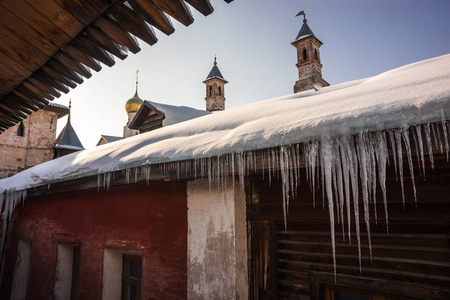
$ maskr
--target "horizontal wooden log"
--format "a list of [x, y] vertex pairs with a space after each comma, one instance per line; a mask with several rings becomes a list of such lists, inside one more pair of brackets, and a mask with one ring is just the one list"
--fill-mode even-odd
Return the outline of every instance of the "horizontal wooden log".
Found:
[[39, 70], [33, 74], [33, 78], [54, 88], [64, 93], [68, 93], [69, 91], [69, 89], [67, 87], [55, 80], [48, 74], [41, 69]]
[[53, 96], [57, 98], [60, 97], [61, 93], [57, 90], [51, 86], [42, 82], [35, 77], [34, 74], [28, 78], [27, 81], [28, 81], [32, 84], [40, 89], [46, 93]]
[[22, 84], [23, 86], [31, 91], [36, 94], [43, 98], [50, 100], [53, 100], [54, 98], [53, 96], [43, 91], [34, 85], [32, 84], [28, 81], [23, 81]]
[[87, 37], [83, 35], [79, 35], [74, 42], [75, 42], [75, 47], [82, 51], [91, 57], [94, 58], [99, 61], [110, 67], [114, 65], [115, 63], [114, 59], [104, 50], [96, 44], [88, 39]]
[[54, 58], [53, 58], [47, 62], [46, 66], [47, 66], [57, 72], [69, 79], [79, 84], [83, 83], [84, 79], [77, 74], [77, 73], [72, 70], [68, 68], [56, 59]]
[[149, 28], [147, 24], [142, 20], [139, 17], [134, 11], [125, 5], [118, 6], [114, 6], [111, 11], [112, 14], [119, 24], [125, 29], [134, 35], [150, 45], [154, 45], [157, 41], [157, 39], [151, 28]]
[[172, 34], [175, 30], [170, 20], [161, 9], [158, 8], [152, 1], [140, 0], [128, 0], [129, 3], [132, 7], [135, 13], [139, 15], [142, 19], [162, 32], [168, 35]]
[[13, 94], [25, 100], [30, 102], [33, 105], [35, 105], [41, 108], [47, 105], [48, 105], [49, 101], [45, 99], [38, 96], [23, 86], [21, 85], [17, 87], [16, 88], [12, 93]]
[[201, 13], [206, 16], [212, 13], [214, 10], [209, 0], [184, 0], [188, 3]]
[[84, 52], [77, 48], [77, 46], [73, 42], [67, 45], [62, 49], [75, 60], [79, 61], [88, 67], [98, 72], [102, 69], [102, 66], [98, 63], [90, 56], [86, 55]]
[[[71, 13], [78, 21], [86, 26], [90, 24], [107, 6], [107, 1], [75, 0], [53, 0], [58, 4], [67, 11]], [[103, 4], [100, 8], [99, 6], [102, 2]]]
[[128, 48], [131, 52], [135, 54], [140, 51], [139, 45], [137, 43], [119, 24], [108, 16], [104, 15], [95, 20], [95, 24], [113, 40], [117, 43], [122, 45]]
[[23, 80], [23, 78], [26, 78], [32, 74], [31, 72], [23, 67], [19, 64], [18, 64], [10, 58], [0, 51], [0, 63], [3, 67], [0, 73], [0, 98], [7, 94]]
[[67, 78], [58, 72], [49, 67], [45, 65], [39, 69], [48, 75], [46, 76], [53, 78], [54, 80], [59, 82], [73, 89], [74, 88], [78, 85], [77, 84], [71, 80]]
[[174, 0], [170, 1], [160, 0], [153, 0], [156, 6], [184, 25], [188, 26], [193, 23], [194, 20], [190, 12], [188, 7], [185, 4], [183, 0]]
[[30, 108], [30, 106], [36, 109], [36, 110], [39, 109], [35, 106], [29, 105], [31, 104], [27, 102], [20, 98], [16, 97], [13, 96], [15, 95], [9, 94], [1, 99], [1, 105], [0, 105], [3, 109], [8, 111], [18, 118], [20, 119], [25, 118], [34, 111]]
[[72, 70], [85, 77], [85, 78], [89, 78], [92, 76], [91, 72], [78, 61], [73, 59], [73, 58], [64, 51], [62, 50], [61, 50], [56, 53], [54, 57], [61, 63]]
[[96, 26], [91, 26], [85, 29], [85, 31], [87, 35], [87, 38], [91, 40], [94, 43], [98, 45], [110, 53], [123, 60], [124, 59], [128, 56], [127, 54], [120, 50], [118, 44], [114, 43], [103, 31]]

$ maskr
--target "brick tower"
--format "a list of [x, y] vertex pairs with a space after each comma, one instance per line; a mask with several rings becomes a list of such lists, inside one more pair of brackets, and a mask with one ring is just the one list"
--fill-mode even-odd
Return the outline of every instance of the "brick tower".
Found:
[[294, 93], [330, 85], [322, 77], [322, 65], [320, 61], [320, 53], [319, 48], [323, 43], [316, 37], [308, 26], [304, 11], [302, 11], [296, 16], [303, 15], [303, 25], [295, 41], [290, 44], [297, 48], [297, 65], [299, 76], [299, 80], [297, 80], [294, 86]]
[[225, 110], [225, 106], [224, 85], [229, 82], [225, 80], [217, 66], [216, 57], [214, 57], [214, 65], [207, 77], [207, 78], [202, 82], [206, 84], [206, 95], [205, 99], [206, 103], [206, 110], [210, 112], [217, 111], [221, 111]]

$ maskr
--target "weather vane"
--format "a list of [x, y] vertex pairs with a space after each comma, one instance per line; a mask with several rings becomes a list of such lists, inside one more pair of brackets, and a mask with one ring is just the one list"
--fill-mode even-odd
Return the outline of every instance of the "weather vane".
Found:
[[304, 19], [303, 18], [303, 23], [306, 23], [307, 22], [305, 13], [303, 10], [299, 12], [296, 16], [298, 16], [303, 15]]
[[214, 55], [214, 65], [217, 65], [216, 59], [216, 55]]

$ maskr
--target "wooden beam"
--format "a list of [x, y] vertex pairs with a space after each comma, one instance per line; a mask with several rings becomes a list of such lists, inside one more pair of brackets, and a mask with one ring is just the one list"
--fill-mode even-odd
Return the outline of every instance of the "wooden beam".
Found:
[[205, 16], [206, 16], [212, 13], [214, 10], [209, 0], [184, 0], [188, 3]]
[[158, 8], [152, 1], [140, 0], [128, 0], [128, 2], [132, 7], [135, 13], [137, 14], [144, 20], [162, 32], [168, 35], [172, 34], [175, 30], [170, 20], [161, 9]]
[[60, 97], [61, 93], [59, 93], [59, 91], [55, 89], [51, 86], [40, 81], [36, 78], [35, 78], [34, 74], [28, 78], [27, 81], [29, 81], [31, 85], [32, 84], [40, 89], [46, 93], [55, 97], [58, 98]]
[[90, 68], [98, 72], [102, 69], [102, 66], [93, 59], [92, 58], [92, 57], [87, 55], [82, 51], [76, 47], [76, 45], [72, 42], [72, 43], [67, 45], [62, 49], [75, 60], [79, 61]]
[[83, 83], [84, 79], [77, 74], [77, 73], [70, 69], [69, 69], [57, 60], [53, 58], [54, 59], [49, 60], [46, 65], [47, 66], [71, 80], [79, 84]]
[[100, 6], [98, 11], [95, 7], [101, 2], [99, 1], [85, 0], [53, 0], [57, 3], [63, 8], [68, 11], [80, 22], [86, 26], [90, 24], [107, 6], [107, 1], [101, 1], [105, 4], [101, 7]]
[[92, 75], [88, 69], [82, 65], [79, 61], [75, 60], [63, 50], [60, 50], [54, 57], [61, 63], [72, 70], [83, 76], [89, 79]]
[[93, 25], [86, 28], [87, 38], [91, 40], [94, 43], [100, 46], [104, 49], [122, 60], [126, 58], [128, 55], [120, 50], [118, 44], [114, 43], [103, 31], [96, 26]]
[[53, 79], [52, 77], [41, 69], [39, 70], [33, 74], [33, 77], [37, 80], [46, 84], [66, 94], [70, 91], [69, 90], [67, 87]]
[[77, 48], [85, 53], [90, 56], [110, 67], [114, 65], [115, 63], [114, 59], [103, 49], [83, 35], [79, 35], [74, 42]]
[[111, 11], [112, 14], [119, 24], [123, 27], [128, 31], [150, 45], [154, 45], [157, 41], [157, 39], [151, 28], [148, 27], [145, 21], [141, 20], [138, 15], [136, 15], [134, 11], [128, 7], [122, 4], [123, 5], [113, 7]]
[[41, 70], [46, 73], [49, 77], [51, 77], [55, 80], [71, 88], [75, 88], [77, 85], [76, 83], [71, 80], [70, 80], [59, 73], [55, 71], [49, 67], [45, 65], [39, 70]]
[[20, 122], [21, 119], [18, 117], [17, 116], [18, 111], [16, 110], [12, 110], [10, 107], [6, 106], [0, 106], [0, 110], [2, 117], [4, 117], [1, 121], [6, 125], [13, 126], [16, 122]]
[[106, 15], [102, 15], [102, 16], [98, 18], [94, 23], [101, 29], [113, 40], [119, 44], [127, 47], [131, 52], [135, 54], [140, 51], [139, 45], [137, 43], [118, 23]]
[[24, 81], [20, 84], [22, 85], [26, 88], [43, 98], [45, 98], [49, 100], [53, 100], [54, 98], [53, 96], [43, 91], [34, 85], [32, 84], [28, 81]]
[[16, 98], [12, 97], [4, 97], [3, 99], [2, 97], [2, 102], [1, 107], [6, 110], [11, 112], [15, 117], [21, 118], [25, 118], [30, 114], [34, 111], [33, 110], [29, 108], [29, 103], [17, 97]]
[[186, 5], [183, 0], [173, 0], [169, 1], [165, 0], [153, 0], [153, 1], [156, 5], [158, 7], [168, 14], [181, 23], [186, 26], [188, 26], [193, 23], [194, 20], [190, 12], [188, 7]]
[[41, 108], [47, 105], [48, 105], [49, 101], [46, 99], [38, 95], [24, 86], [23, 85], [19, 85], [19, 86], [15, 88], [14, 93], [21, 94], [23, 95], [23, 98], [30, 100], [37, 106]]

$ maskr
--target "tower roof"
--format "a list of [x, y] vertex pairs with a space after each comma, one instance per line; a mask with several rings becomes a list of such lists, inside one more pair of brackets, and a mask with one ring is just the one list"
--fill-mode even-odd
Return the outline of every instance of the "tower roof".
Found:
[[310, 28], [307, 23], [307, 19], [306, 19], [304, 11], [302, 11], [296, 16], [302, 15], [304, 16], [303, 23], [303, 24], [294, 42], [298, 41], [311, 36], [315, 38], [322, 44], [322, 43], [314, 34]]
[[214, 58], [214, 64], [210, 72], [207, 77], [203, 82], [205, 82], [211, 79], [216, 78], [221, 80], [225, 82], [225, 83], [229, 83], [227, 82], [229, 81], [225, 80], [218, 67], [217, 68], [216, 55]]
[[138, 96], [138, 74], [139, 70], [136, 70], [136, 91], [134, 96], [128, 100], [127, 101], [125, 105], [125, 109], [127, 113], [133, 112], [137, 112], [144, 101]]
[[61, 148], [77, 150], [84, 150], [84, 148], [81, 143], [77, 135], [70, 122], [69, 120], [66, 125], [61, 132], [55, 142], [55, 148]]

